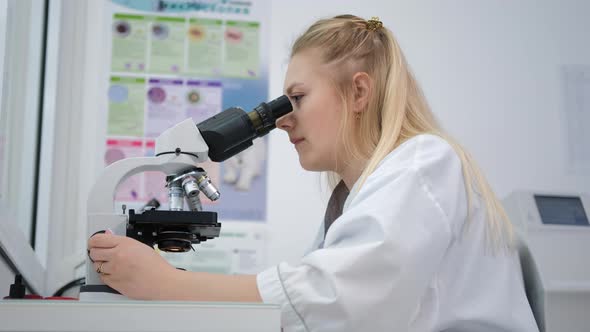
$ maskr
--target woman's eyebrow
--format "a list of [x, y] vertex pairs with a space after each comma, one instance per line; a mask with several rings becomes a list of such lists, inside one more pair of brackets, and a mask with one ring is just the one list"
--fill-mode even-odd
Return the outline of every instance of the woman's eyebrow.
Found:
[[285, 88], [285, 93], [286, 95], [290, 95], [295, 87], [303, 85], [303, 83], [299, 82], [293, 82], [286, 90]]

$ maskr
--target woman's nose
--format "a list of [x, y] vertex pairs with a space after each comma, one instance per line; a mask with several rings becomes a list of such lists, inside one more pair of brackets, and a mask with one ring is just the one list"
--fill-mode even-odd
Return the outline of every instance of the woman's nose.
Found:
[[275, 124], [277, 128], [287, 131], [293, 127], [293, 121], [291, 113], [285, 115], [278, 119], [277, 119]]

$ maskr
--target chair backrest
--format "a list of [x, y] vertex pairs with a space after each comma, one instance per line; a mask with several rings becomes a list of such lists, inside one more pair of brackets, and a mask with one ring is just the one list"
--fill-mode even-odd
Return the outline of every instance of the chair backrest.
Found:
[[545, 332], [545, 303], [543, 286], [539, 271], [534, 259], [527, 245], [522, 236], [516, 232], [516, 241], [522, 273], [526, 295], [540, 332]]

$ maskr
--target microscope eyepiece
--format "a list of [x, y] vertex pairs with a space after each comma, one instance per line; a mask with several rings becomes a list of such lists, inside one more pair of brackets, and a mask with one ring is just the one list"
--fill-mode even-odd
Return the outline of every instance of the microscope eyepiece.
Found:
[[267, 103], [275, 119], [277, 119], [287, 114], [292, 111], [292, 105], [289, 99], [286, 95], [283, 95]]
[[252, 140], [263, 136], [276, 127], [276, 120], [292, 111], [292, 106], [288, 97], [283, 95], [267, 103], [262, 103], [251, 111], [247, 113], [242, 109], [238, 107], [232, 107], [196, 125], [197, 126], [209, 149], [209, 157], [212, 161], [219, 162], [223, 161], [239, 153], [252, 145]]
[[276, 120], [292, 111], [292, 106], [287, 96], [283, 95], [267, 103], [262, 103], [252, 111], [247, 114], [255, 127], [258, 137], [263, 136], [276, 127]]

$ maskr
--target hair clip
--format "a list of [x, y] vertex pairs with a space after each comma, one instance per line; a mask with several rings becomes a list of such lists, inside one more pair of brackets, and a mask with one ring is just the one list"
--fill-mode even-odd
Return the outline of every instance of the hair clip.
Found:
[[371, 19], [367, 21], [366, 26], [367, 29], [371, 31], [375, 31], [383, 27], [383, 25], [381, 21], [380, 21], [378, 17], [372, 17]]

